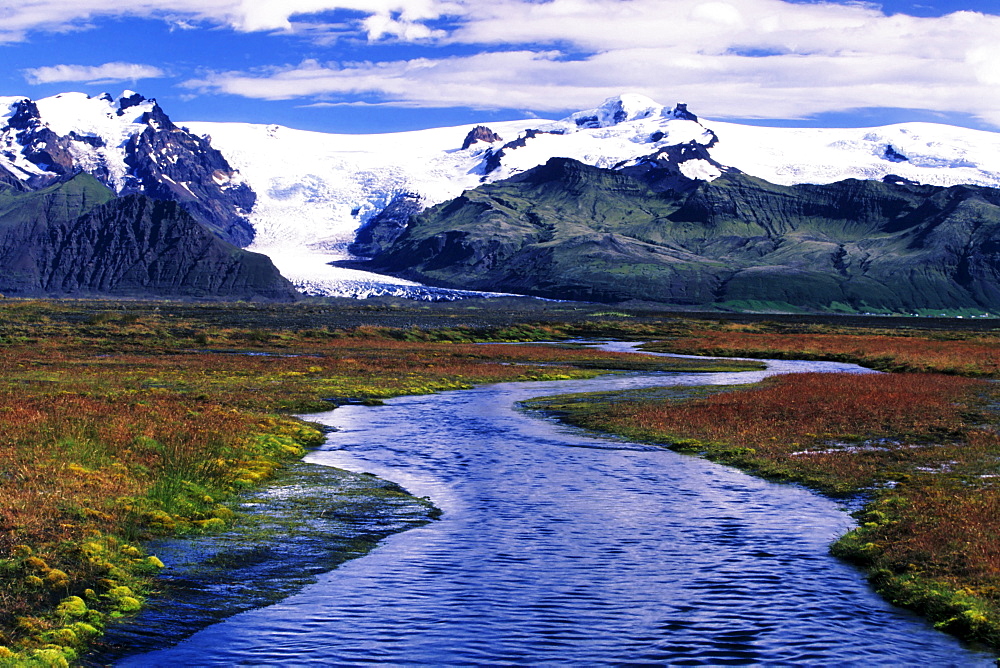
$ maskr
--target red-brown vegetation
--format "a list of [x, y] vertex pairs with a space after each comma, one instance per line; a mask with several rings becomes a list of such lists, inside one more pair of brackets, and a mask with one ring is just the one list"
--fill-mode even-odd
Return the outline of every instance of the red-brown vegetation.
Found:
[[1000, 373], [1000, 340], [996, 336], [968, 334], [961, 337], [948, 337], [936, 332], [877, 333], [846, 330], [834, 333], [767, 332], [758, 327], [730, 326], [715, 330], [700, 327], [693, 329], [690, 334], [661, 344], [661, 349], [692, 354], [775, 358], [818, 359], [854, 362], [880, 370], [930, 372], [964, 375], [997, 377]]
[[[108, 617], [134, 611], [141, 603], [142, 580], [158, 567], [135, 543], [152, 534], [211, 530], [225, 524], [233, 514], [221, 502], [243, 487], [258, 482], [322, 437], [319, 431], [283, 414], [331, 409], [338, 403], [470, 387], [473, 383], [586, 376], [602, 368], [674, 368], [685, 364], [642, 356], [546, 346], [472, 345], [469, 330], [431, 332], [365, 327], [351, 331], [323, 330], [288, 331], [278, 328], [203, 328], [171, 317], [156, 307], [137, 315], [86, 315], [43, 302], [0, 303], [0, 665], [23, 660], [58, 663], [87, 641]], [[555, 330], [513, 328], [499, 338], [556, 336]], [[13, 659], [7, 646], [19, 649]]]

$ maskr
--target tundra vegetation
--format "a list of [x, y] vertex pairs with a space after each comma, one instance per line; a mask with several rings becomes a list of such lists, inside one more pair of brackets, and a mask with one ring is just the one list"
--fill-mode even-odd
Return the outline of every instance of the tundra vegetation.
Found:
[[998, 599], [997, 454], [993, 385], [977, 376], [996, 377], [1000, 343], [985, 322], [960, 321], [961, 330], [914, 330], [921, 320], [894, 320], [895, 329], [825, 324], [695, 315], [687, 319], [633, 309], [550, 304], [428, 306], [387, 302], [282, 305], [0, 300], [0, 665], [65, 665], [112, 620], [137, 610], [152, 591], [161, 562], [142, 547], [148, 537], [217, 531], [234, 522], [232, 500], [323, 440], [318, 428], [290, 416], [350, 402], [376, 403], [391, 396], [466, 388], [480, 382], [584, 377], [614, 369], [711, 371], [754, 368], [745, 362], [682, 360], [603, 352], [571, 345], [474, 345], [481, 342], [527, 342], [603, 336], [657, 342], [659, 349], [678, 352], [841, 359], [886, 369], [924, 372], [873, 376], [780, 377], [758, 387], [562, 400], [560, 411], [588, 426], [666, 444], [778, 479], [800, 481], [832, 494], [864, 494], [862, 526], [841, 540], [835, 550], [868, 566], [876, 586], [894, 601], [923, 610], [945, 628], [998, 645]]
[[0, 665], [66, 665], [111, 621], [139, 609], [163, 563], [142, 548], [147, 537], [218, 531], [235, 520], [229, 504], [241, 491], [267, 480], [275, 471], [323, 441], [321, 430], [290, 415], [325, 410], [344, 402], [378, 403], [386, 397], [467, 388], [476, 383], [587, 377], [608, 369], [699, 370], [748, 367], [746, 363], [666, 360], [643, 355], [600, 352], [579, 347], [474, 345], [474, 341], [522, 341], [565, 337], [560, 326], [516, 324], [485, 329], [465, 326], [433, 329], [323, 324], [337, 320], [337, 307], [228, 305], [196, 306], [166, 303], [59, 302], [4, 300], [0, 302]]

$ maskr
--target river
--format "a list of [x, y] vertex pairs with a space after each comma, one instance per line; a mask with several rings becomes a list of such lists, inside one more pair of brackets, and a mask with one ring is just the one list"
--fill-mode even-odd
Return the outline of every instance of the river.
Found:
[[432, 500], [443, 512], [440, 520], [390, 537], [366, 556], [344, 564], [277, 604], [240, 614], [203, 629], [173, 647], [128, 658], [119, 665], [445, 665], [783, 665], [992, 665], [992, 655], [965, 646], [912, 614], [889, 605], [872, 592], [858, 570], [828, 555], [828, 544], [853, 525], [843, 506], [797, 486], [768, 483], [723, 466], [658, 448], [599, 438], [516, 411], [515, 402], [544, 395], [676, 384], [750, 383], [775, 372], [862, 370], [849, 364], [779, 361], [760, 372], [712, 374], [626, 374], [581, 381], [506, 383], [432, 395], [395, 398], [382, 407], [347, 406], [308, 418], [336, 428], [323, 448], [306, 457], [310, 462], [378, 475]]

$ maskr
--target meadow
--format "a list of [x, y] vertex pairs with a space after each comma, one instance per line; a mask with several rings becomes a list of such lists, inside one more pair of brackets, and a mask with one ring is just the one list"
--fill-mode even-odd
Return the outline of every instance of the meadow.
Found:
[[138, 610], [155, 588], [155, 577], [163, 562], [142, 547], [148, 537], [218, 531], [239, 520], [230, 507], [241, 491], [264, 483], [278, 470], [324, 440], [319, 428], [290, 416], [354, 402], [376, 404], [386, 397], [468, 388], [477, 383], [586, 377], [611, 369], [640, 370], [747, 368], [746, 364], [669, 360], [571, 347], [516, 345], [480, 346], [477, 341], [524, 341], [565, 337], [561, 327], [548, 324], [512, 324], [482, 328], [459, 326], [433, 328], [361, 325], [372, 313], [353, 314], [347, 323], [338, 307], [310, 306], [275, 309], [245, 305], [194, 306], [162, 303], [48, 302], [1, 300], [0, 305], [0, 665], [65, 665], [76, 660], [109, 622]]

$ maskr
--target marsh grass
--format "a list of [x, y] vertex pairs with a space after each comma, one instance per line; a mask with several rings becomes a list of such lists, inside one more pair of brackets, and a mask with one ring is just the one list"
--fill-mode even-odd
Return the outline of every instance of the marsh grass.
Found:
[[475, 383], [589, 377], [608, 369], [682, 370], [747, 368], [740, 362], [702, 363], [543, 345], [475, 345], [477, 341], [541, 340], [565, 336], [557, 326], [511, 325], [490, 330], [462, 327], [429, 330], [365, 326], [349, 330], [322, 328], [289, 330], [276, 320], [270, 325], [252, 307], [220, 306], [218, 312], [233, 320], [241, 307], [255, 316], [252, 326], [215, 326], [178, 317], [169, 304], [132, 307], [0, 300], [0, 665], [60, 665], [73, 660], [109, 620], [138, 610], [160, 565], [155, 556], [144, 553], [141, 542], [150, 536], [218, 531], [234, 520], [227, 502], [241, 491], [269, 478], [276, 470], [323, 440], [320, 430], [287, 414], [325, 410], [342, 403], [378, 403], [387, 397], [468, 388]]
[[991, 411], [1000, 388], [982, 380], [936, 374], [797, 374], [773, 377], [756, 386], [693, 390], [666, 388], [625, 393], [556, 397], [527, 402], [527, 407], [552, 412], [571, 424], [665, 446], [741, 468], [771, 479], [799, 482], [836, 496], [861, 495], [869, 500], [859, 515], [860, 525], [832, 546], [834, 553], [866, 566], [877, 589], [895, 603], [911, 607], [928, 616], [940, 628], [1000, 647], [1000, 435], [996, 430], [997, 415]]
[[940, 373], [976, 377], [1000, 377], [1000, 337], [993, 333], [925, 331], [909, 329], [886, 330], [824, 326], [780, 326], [772, 323], [748, 324], [725, 323], [714, 325], [701, 323], [683, 331], [678, 330], [672, 338], [643, 346], [651, 351], [704, 355], [771, 358], [776, 359], [811, 359], [857, 363], [880, 371]]

